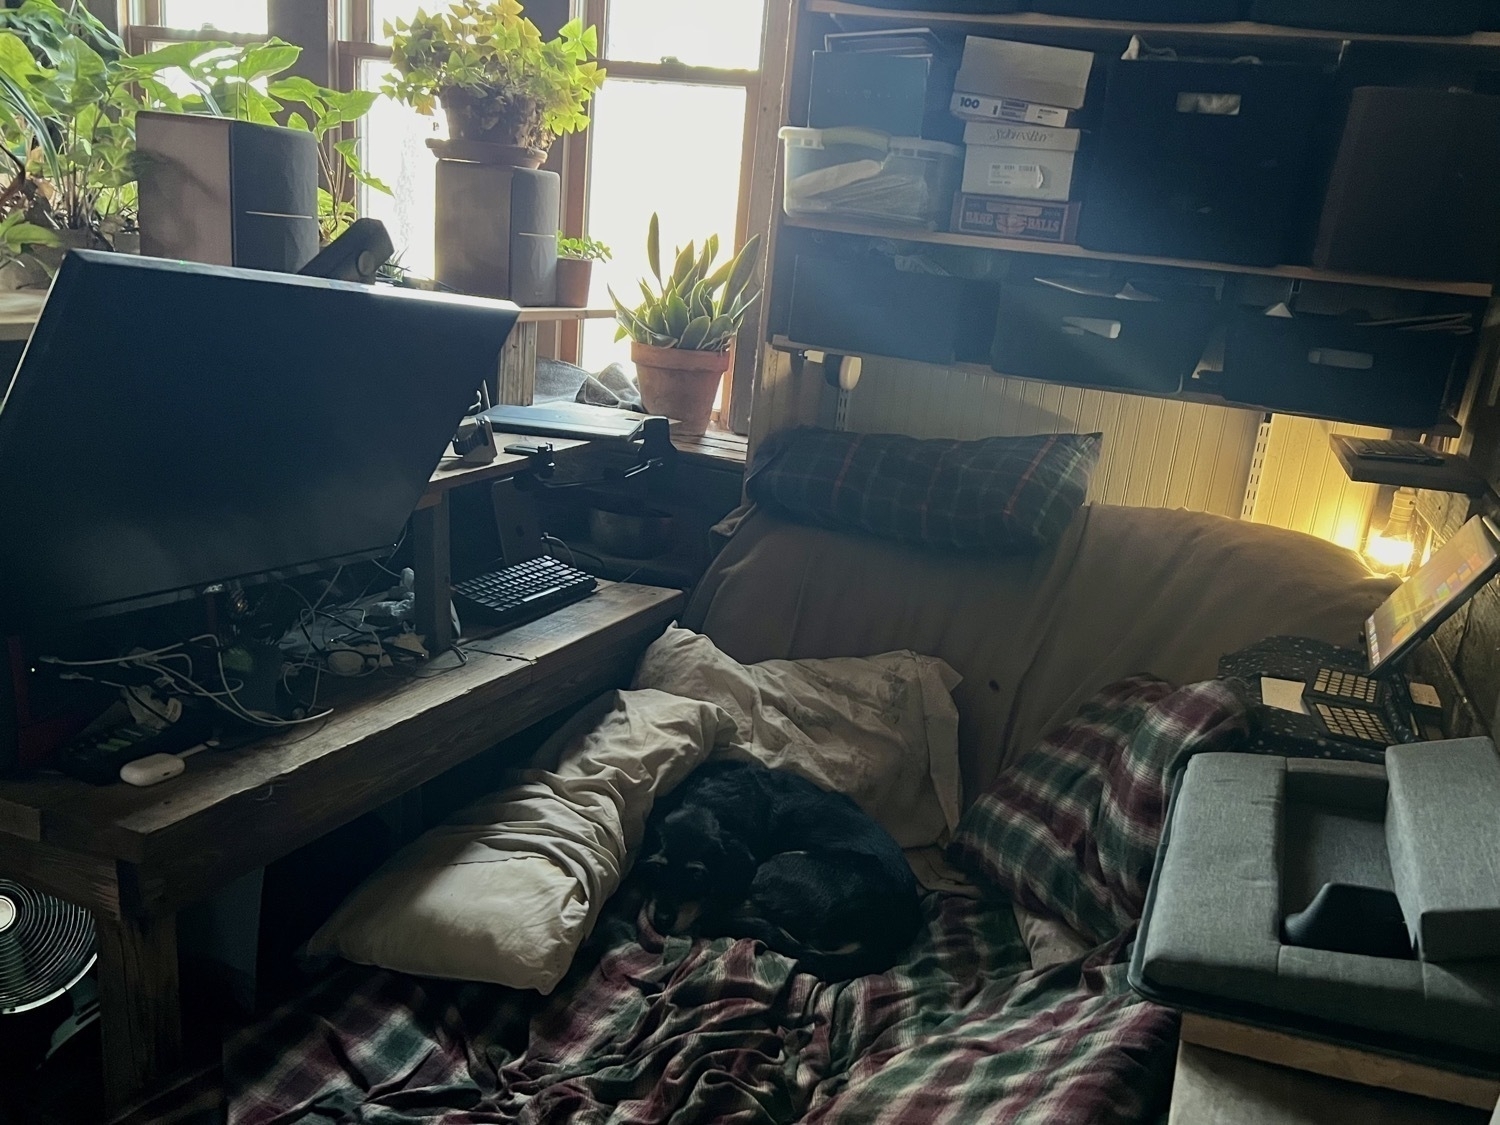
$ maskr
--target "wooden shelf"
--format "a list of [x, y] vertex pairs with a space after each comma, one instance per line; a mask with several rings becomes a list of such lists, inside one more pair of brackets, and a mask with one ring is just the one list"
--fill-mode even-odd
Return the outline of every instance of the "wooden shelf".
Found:
[[616, 314], [614, 308], [581, 308], [538, 306], [528, 307], [522, 306], [518, 323], [548, 323], [610, 318]]
[[[783, 335], [774, 335], [769, 343], [773, 349], [789, 352], [813, 351], [836, 355], [857, 356], [863, 359], [881, 359], [962, 372], [993, 378], [1004, 378], [1043, 383], [1050, 382], [996, 371], [986, 365], [971, 363], [936, 364], [926, 361], [908, 360], [850, 348], [793, 341]], [[1299, 412], [1278, 409], [1259, 404], [1229, 400], [1220, 395], [1201, 391], [1183, 390], [1176, 393], [1169, 393], [1068, 381], [1056, 381], [1062, 385], [1101, 391], [1267, 413], [1295, 414]], [[1447, 437], [1460, 436], [1462, 430], [1454, 419], [1445, 417], [1441, 422], [1424, 432], [1432, 436]]]
[[1488, 283], [1397, 278], [1323, 270], [1311, 267], [1287, 265], [1267, 267], [1096, 251], [1073, 244], [1060, 244], [981, 235], [928, 231], [917, 228], [888, 227], [832, 219], [796, 217], [782, 214], [783, 225], [794, 228], [921, 243], [1090, 260], [1123, 262], [1178, 268], [1420, 292], [1429, 292], [1489, 300], [1493, 287]]
[[1237, 38], [1243, 40], [1290, 40], [1363, 41], [1432, 46], [1500, 49], [1500, 32], [1488, 31], [1462, 37], [1383, 34], [1282, 26], [1242, 21], [1226, 23], [1169, 23], [1095, 19], [1028, 13], [995, 14], [944, 12], [878, 7], [839, 0], [807, 0], [807, 10], [815, 13], [900, 21], [907, 24], [956, 25], [987, 29], [1042, 32], [1055, 31]]

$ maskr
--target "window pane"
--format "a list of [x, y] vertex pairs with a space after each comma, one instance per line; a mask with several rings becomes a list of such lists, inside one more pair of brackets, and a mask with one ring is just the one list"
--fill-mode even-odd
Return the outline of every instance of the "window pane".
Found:
[[670, 57], [690, 65], [755, 70], [759, 68], [764, 0], [609, 0], [605, 57], [628, 61], [657, 62]]
[[380, 43], [389, 43], [389, 37], [383, 34], [384, 23], [388, 21], [395, 22], [398, 18], [409, 20], [419, 9], [429, 14], [435, 14], [446, 11], [449, 6], [449, 0], [371, 0], [370, 36], [372, 41]]
[[[363, 163], [370, 173], [392, 189], [393, 196], [361, 188], [360, 214], [384, 221], [395, 245], [399, 263], [418, 276], [432, 278], [434, 270], [435, 156], [424, 144], [430, 137], [447, 138], [446, 122], [441, 114], [427, 118], [391, 99], [380, 97], [360, 126]], [[360, 88], [378, 90], [390, 64], [384, 60], [362, 60], [360, 66]]]
[[[592, 164], [590, 177], [588, 234], [613, 248], [613, 260], [594, 270], [591, 306], [609, 307], [607, 284], [632, 307], [640, 299], [637, 279], [650, 275], [645, 245], [650, 214], [660, 214], [663, 263], [669, 264], [673, 247], [692, 241], [699, 247], [709, 234], [719, 234], [722, 262], [734, 245], [740, 179], [745, 95], [744, 89], [609, 79], [596, 97], [592, 114]], [[614, 359], [629, 363], [629, 341], [614, 342], [614, 320], [596, 320], [585, 323], [582, 362], [596, 372]], [[673, 121], [673, 136], [693, 138], [692, 143], [661, 143], [657, 122]]]
[[268, 34], [267, 0], [161, 0], [161, 18], [163, 26], [184, 30], [196, 30], [207, 28], [233, 33]]

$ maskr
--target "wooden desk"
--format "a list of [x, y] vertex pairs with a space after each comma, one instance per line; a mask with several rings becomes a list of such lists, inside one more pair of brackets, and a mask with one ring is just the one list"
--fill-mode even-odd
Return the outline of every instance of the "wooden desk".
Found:
[[627, 683], [639, 653], [681, 609], [681, 592], [626, 584], [605, 584], [595, 595], [527, 625], [464, 645], [466, 665], [449, 652], [447, 671], [432, 667], [340, 706], [328, 722], [290, 731], [237, 750], [196, 754], [182, 776], [152, 788], [94, 787], [62, 776], [0, 783], [0, 874], [91, 909], [98, 925], [98, 964], [106, 1091], [117, 1107], [178, 1064], [181, 1046], [175, 918], [178, 909], [403, 794], [560, 709]]

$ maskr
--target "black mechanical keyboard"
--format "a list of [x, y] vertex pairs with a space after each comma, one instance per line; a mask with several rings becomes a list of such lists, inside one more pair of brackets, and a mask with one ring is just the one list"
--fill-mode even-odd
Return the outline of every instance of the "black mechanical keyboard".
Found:
[[466, 617], [489, 625], [508, 626], [523, 623], [586, 597], [596, 589], [597, 583], [594, 576], [569, 566], [549, 556], [540, 556], [453, 584], [453, 598], [461, 620]]

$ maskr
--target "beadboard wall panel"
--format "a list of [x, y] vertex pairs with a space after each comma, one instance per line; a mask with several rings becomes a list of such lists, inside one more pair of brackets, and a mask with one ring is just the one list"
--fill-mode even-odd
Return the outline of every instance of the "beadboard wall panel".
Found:
[[1253, 496], [1247, 498], [1245, 518], [1279, 527], [1307, 532], [1357, 551], [1362, 546], [1380, 486], [1350, 481], [1333, 452], [1329, 439], [1333, 434], [1363, 437], [1390, 437], [1388, 430], [1285, 415], [1273, 415]]
[[1155, 398], [1070, 387], [895, 360], [869, 358], [847, 404], [846, 428], [860, 432], [896, 432], [922, 437], [973, 438], [1055, 432], [1101, 432], [1105, 435], [1100, 464], [1091, 483], [1090, 499], [1101, 503], [1190, 509], [1240, 517], [1261, 415], [1254, 412]]

